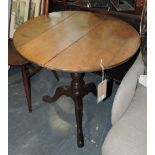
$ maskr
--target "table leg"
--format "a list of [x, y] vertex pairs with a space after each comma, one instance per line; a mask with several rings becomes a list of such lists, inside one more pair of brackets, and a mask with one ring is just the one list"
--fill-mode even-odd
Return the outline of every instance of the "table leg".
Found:
[[82, 121], [83, 109], [83, 105], [82, 98], [86, 95], [91, 92], [96, 96], [97, 92], [96, 87], [94, 83], [90, 83], [85, 85], [85, 83], [83, 79], [84, 77], [84, 73], [71, 73], [72, 80], [71, 82], [71, 86], [62, 86], [57, 88], [53, 97], [48, 96], [44, 96], [43, 99], [44, 101], [49, 102], [53, 102], [57, 100], [60, 96], [65, 95], [71, 97], [73, 99], [75, 106], [75, 112], [77, 127], [77, 143], [78, 147], [83, 147], [84, 145], [83, 133], [82, 128]]
[[83, 79], [84, 75], [83, 73], [71, 73], [72, 80], [71, 83], [72, 96], [71, 96], [75, 104], [75, 112], [77, 127], [77, 143], [78, 147], [83, 147], [84, 145], [83, 133], [82, 128], [82, 121], [83, 109], [83, 105], [82, 98], [85, 94], [84, 91], [84, 87], [85, 83]]
[[45, 96], [43, 96], [43, 100], [46, 102], [50, 102], [48, 103], [54, 102], [60, 97], [63, 95], [70, 96], [71, 96], [71, 91], [70, 86], [61, 86], [57, 88], [54, 95], [52, 97], [47, 95]]
[[26, 69], [26, 65], [22, 65], [21, 68], [23, 81], [25, 93], [26, 95], [28, 107], [29, 112], [32, 112], [32, 108], [31, 95], [31, 88], [30, 77], [28, 75], [28, 70]]
[[78, 95], [76, 96], [73, 97], [73, 98], [75, 105], [75, 114], [76, 118], [77, 130], [77, 143], [78, 147], [83, 147], [84, 145], [83, 133], [82, 128], [82, 123], [83, 109], [83, 105], [82, 98]]

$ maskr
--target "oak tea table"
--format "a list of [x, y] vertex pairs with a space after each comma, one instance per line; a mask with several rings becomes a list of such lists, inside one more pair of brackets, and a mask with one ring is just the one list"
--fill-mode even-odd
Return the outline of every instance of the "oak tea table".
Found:
[[30, 61], [36, 64], [49, 69], [54, 70], [58, 70], [72, 73], [71, 74], [72, 80], [70, 86], [62, 86], [57, 88], [53, 97], [45, 96], [44, 95], [43, 100], [47, 102], [53, 102], [57, 100], [61, 95], [65, 95], [71, 97], [75, 104], [75, 112], [77, 127], [77, 143], [78, 147], [84, 147], [84, 141], [82, 127], [82, 119], [83, 107], [82, 98], [87, 94], [91, 92], [96, 96], [97, 93], [95, 84], [93, 82], [86, 85], [83, 79], [85, 72], [90, 72], [97, 71], [101, 70], [100, 64], [100, 60], [103, 59], [103, 65], [105, 69], [109, 69], [125, 62], [134, 55], [139, 47], [140, 43], [140, 38], [138, 33], [135, 29], [125, 22], [106, 14], [102, 14], [82, 11], [63, 11], [61, 12], [54, 12], [47, 15], [49, 16], [40, 16], [30, 20], [20, 26], [14, 34], [13, 39], [14, 44], [18, 52], [24, 57]]

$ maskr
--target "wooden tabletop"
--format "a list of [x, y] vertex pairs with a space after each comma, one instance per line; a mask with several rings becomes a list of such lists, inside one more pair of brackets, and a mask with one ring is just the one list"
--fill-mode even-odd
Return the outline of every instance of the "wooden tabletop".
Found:
[[20, 26], [15, 33], [13, 37], [14, 44], [18, 52], [27, 59], [41, 66], [54, 70], [60, 70], [74, 72], [84, 72], [101, 70], [100, 63], [101, 57], [103, 60], [103, 64], [106, 70], [107, 69], [114, 67], [126, 61], [135, 54], [140, 44], [140, 38], [138, 33], [135, 29], [125, 22], [111, 16], [104, 14], [100, 15], [100, 14], [82, 11], [65, 11], [61, 12], [55, 12], [51, 13], [47, 16], [40, 16], [28, 21]]

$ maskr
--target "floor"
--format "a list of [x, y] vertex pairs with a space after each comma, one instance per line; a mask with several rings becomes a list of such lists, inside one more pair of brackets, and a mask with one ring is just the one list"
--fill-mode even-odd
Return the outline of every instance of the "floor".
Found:
[[[8, 131], [9, 135], [9, 140], [8, 149], [9, 155], [101, 155], [101, 147], [105, 137], [107, 133], [111, 126], [110, 117], [112, 104], [116, 90], [118, 87], [114, 82], [112, 96], [98, 104], [97, 105], [96, 98], [93, 94], [89, 94], [83, 98], [84, 105], [83, 116], [83, 127], [85, 146], [82, 148], [78, 148], [76, 144], [76, 126], [74, 112], [74, 106], [73, 101], [69, 97], [63, 96], [53, 104], [46, 103], [42, 101], [42, 96], [45, 95], [50, 94], [54, 91], [57, 86], [64, 84], [69, 84], [71, 79], [69, 74], [62, 72], [58, 72], [60, 79], [59, 83], [55, 78], [50, 70], [43, 69], [31, 78], [33, 111], [34, 112], [29, 113], [27, 108], [27, 104], [24, 92], [21, 78], [21, 74], [19, 68], [11, 67], [9, 71], [8, 86], [8, 101], [9, 107], [8, 111], [9, 121], [8, 119], [9, 127]], [[90, 82], [95, 81], [96, 85], [101, 81], [101, 77], [97, 75], [88, 72], [85, 76], [85, 81]]]

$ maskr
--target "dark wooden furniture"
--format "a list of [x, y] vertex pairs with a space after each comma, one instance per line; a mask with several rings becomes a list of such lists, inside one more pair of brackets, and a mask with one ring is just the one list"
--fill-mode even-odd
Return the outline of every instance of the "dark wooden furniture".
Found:
[[[35, 67], [27, 60], [20, 55], [15, 48], [13, 43], [12, 39], [9, 39], [8, 42], [8, 61], [9, 65], [19, 66], [21, 69], [23, 81], [26, 97], [27, 98], [28, 108], [29, 112], [33, 112], [32, 111], [31, 94], [30, 81], [31, 76], [35, 74], [35, 73], [41, 69], [40, 65], [39, 67]], [[43, 14], [48, 15], [48, 10], [49, 0], [45, 0], [44, 3], [44, 7]], [[53, 73], [57, 80], [59, 80], [59, 78], [56, 72], [52, 70]]]
[[[118, 18], [127, 22], [131, 25], [140, 33], [141, 33], [140, 30], [141, 17], [143, 16], [142, 14], [142, 10], [145, 10], [142, 8], [144, 7], [145, 8], [145, 3], [144, 6], [143, 7], [140, 7], [136, 8], [136, 10], [134, 11], [130, 11], [120, 12], [116, 11], [114, 7], [110, 5], [110, 9], [109, 14], [114, 15], [112, 16], [118, 17]], [[113, 80], [119, 84], [122, 80], [125, 75], [134, 62], [136, 58], [137, 57], [140, 50], [138, 50], [138, 51], [130, 60], [123, 64], [109, 70], [105, 71], [105, 73], [107, 77], [108, 78], [109, 78]], [[143, 39], [141, 39], [141, 44], [143, 44]]]
[[131, 11], [135, 10], [136, 4], [136, 0], [109, 0], [112, 5], [114, 6], [117, 11], [127, 11], [127, 10]]
[[[138, 33], [133, 27], [126, 23], [105, 13], [104, 16], [98, 13], [94, 13], [83, 11], [64, 11], [62, 12], [54, 12], [46, 16], [41, 16], [33, 19], [20, 26], [20, 28], [15, 32], [13, 40], [16, 48], [20, 53], [22, 55], [29, 60], [41, 66], [48, 68], [52, 70], [59, 70], [63, 71], [70, 72], [72, 80], [70, 86], [62, 86], [57, 88], [55, 93], [53, 97], [48, 96], [44, 96], [43, 100], [47, 102], [54, 102], [62, 95], [70, 96], [73, 100], [75, 104], [75, 111], [77, 126], [77, 143], [79, 147], [84, 146], [83, 134], [82, 129], [82, 115], [83, 105], [82, 98], [87, 94], [91, 92], [96, 96], [96, 87], [94, 83], [85, 84], [83, 78], [85, 72], [101, 71], [100, 63], [101, 57], [103, 60], [103, 64], [105, 69], [109, 69], [117, 66], [124, 63], [132, 57], [136, 52], [140, 44], [140, 38]], [[44, 39], [47, 42], [43, 42]]]

